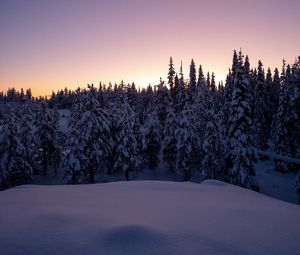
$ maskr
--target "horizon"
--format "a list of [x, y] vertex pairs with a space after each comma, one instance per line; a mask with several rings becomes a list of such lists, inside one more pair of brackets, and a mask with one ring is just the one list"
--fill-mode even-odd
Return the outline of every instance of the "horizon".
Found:
[[273, 72], [275, 68], [281, 68], [283, 59], [292, 64], [300, 52], [299, 42], [300, 34], [296, 33], [298, 22], [297, 18], [300, 10], [300, 2], [295, 0], [284, 1], [274, 0], [266, 2], [254, 1], [241, 3], [237, 0], [223, 1], [216, 0], [211, 2], [191, 0], [187, 1], [126, 1], [122, 0], [104, 1], [51, 1], [52, 2], [31, 0], [25, 2], [3, 0], [0, 4], [0, 29], [2, 36], [0, 47], [1, 58], [0, 63], [0, 91], [5, 91], [9, 88], [23, 89], [31, 88], [34, 96], [44, 96], [65, 88], [72, 90], [92, 83], [97, 87], [100, 81], [105, 84], [118, 83], [123, 79], [126, 84], [134, 82], [139, 87], [158, 84], [161, 76], [166, 83], [168, 70], [169, 56], [173, 57], [174, 66], [177, 72], [182, 59], [184, 75], [187, 79], [190, 62], [193, 57], [197, 68], [201, 64], [205, 74], [214, 72], [217, 82], [224, 81], [231, 64], [233, 50], [242, 48], [244, 54], [249, 56], [251, 67], [256, 67], [259, 59], [267, 70], [269, 66]]

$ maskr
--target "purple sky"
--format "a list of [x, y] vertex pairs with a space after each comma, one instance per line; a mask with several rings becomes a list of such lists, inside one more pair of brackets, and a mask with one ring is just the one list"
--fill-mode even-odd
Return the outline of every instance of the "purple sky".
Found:
[[177, 69], [182, 59], [184, 66], [185, 76], [188, 77], [188, 67], [193, 57], [197, 65], [202, 64], [205, 72], [214, 71], [218, 80], [223, 80], [231, 63], [233, 49], [242, 48], [245, 54], [249, 55], [252, 66], [256, 66], [258, 59], [262, 60], [266, 67], [281, 67], [282, 59], [286, 58], [289, 63], [294, 61], [295, 57], [300, 54], [300, 0], [254, 0], [250, 1], [232, 0], [212, 0], [208, 1], [194, 0], [92, 0], [58, 0], [0, 0], [0, 91], [6, 90], [8, 87], [25, 88], [31, 87], [35, 95], [44, 95], [66, 86], [71, 89], [91, 83], [98, 85], [99, 81], [108, 82], [120, 82], [121, 78], [126, 82], [134, 81], [141, 86], [158, 83], [160, 77], [166, 80], [169, 57], [172, 55]]

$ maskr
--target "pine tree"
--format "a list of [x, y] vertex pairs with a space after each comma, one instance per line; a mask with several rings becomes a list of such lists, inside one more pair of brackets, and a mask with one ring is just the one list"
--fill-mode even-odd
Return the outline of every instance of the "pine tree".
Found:
[[234, 67], [233, 78], [233, 91], [232, 100], [230, 105], [230, 109], [228, 125], [228, 146], [227, 150], [228, 156], [228, 167], [230, 182], [251, 189], [258, 190], [258, 186], [255, 179], [255, 173], [253, 165], [253, 161], [254, 155], [253, 148], [251, 143], [250, 134], [252, 122], [251, 119], [251, 113], [249, 89], [249, 84], [243, 63], [243, 57], [241, 52], [239, 52], [238, 61]]

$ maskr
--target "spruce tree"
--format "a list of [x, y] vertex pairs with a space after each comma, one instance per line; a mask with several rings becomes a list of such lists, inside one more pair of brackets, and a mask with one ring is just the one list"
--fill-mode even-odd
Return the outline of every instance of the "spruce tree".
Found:
[[258, 185], [255, 179], [255, 173], [253, 163], [254, 154], [250, 136], [252, 122], [251, 117], [251, 113], [249, 89], [249, 82], [243, 63], [243, 57], [241, 52], [239, 52], [238, 60], [233, 70], [233, 89], [232, 100], [230, 104], [230, 108], [228, 124], [228, 146], [227, 150], [228, 156], [228, 170], [230, 182], [251, 189], [258, 190]]
[[196, 91], [196, 87], [197, 83], [196, 78], [196, 67], [193, 59], [191, 60], [189, 76], [188, 92], [189, 96], [189, 100], [192, 102], [193, 99]]
[[209, 178], [223, 180], [223, 174], [225, 165], [224, 156], [224, 149], [222, 141], [222, 131], [221, 112], [215, 114], [212, 109], [210, 113], [211, 118], [207, 123], [205, 135], [202, 147], [204, 157], [203, 157], [201, 165], [202, 167], [202, 173], [205, 178]]
[[130, 172], [138, 172], [141, 162], [141, 161], [138, 149], [137, 138], [134, 131], [135, 129], [136, 117], [128, 102], [126, 94], [120, 93], [119, 100], [112, 106], [112, 110], [111, 112], [114, 116], [111, 125], [114, 126], [113, 137], [113, 146], [114, 150], [112, 162], [113, 162], [113, 171], [123, 173], [126, 180], [129, 180], [129, 176]]
[[[72, 182], [82, 181], [82, 176], [79, 175], [81, 174], [89, 177], [89, 182], [91, 183], [95, 182], [95, 177], [98, 172], [106, 172], [108, 167], [108, 158], [111, 152], [111, 147], [112, 145], [109, 126], [107, 113], [99, 107], [99, 101], [97, 100], [93, 90], [90, 90], [87, 95], [83, 96], [83, 99], [79, 98], [76, 106], [73, 110], [72, 119], [70, 123], [70, 136], [68, 140], [69, 154], [67, 154], [63, 164], [67, 170], [67, 174], [71, 177]], [[78, 111], [79, 108], [83, 111]]]
[[255, 95], [254, 112], [253, 116], [254, 124], [256, 146], [260, 149], [264, 150], [268, 147], [267, 142], [268, 136], [267, 131], [266, 116], [267, 112], [265, 98], [265, 77], [262, 62], [260, 61], [258, 62], [257, 75], [255, 91]]
[[186, 103], [182, 111], [178, 115], [178, 128], [174, 131], [177, 138], [177, 142], [176, 147], [177, 151], [176, 168], [178, 174], [183, 177], [184, 181], [190, 181], [192, 173], [193, 163], [195, 163], [195, 159], [196, 153], [199, 151], [198, 144], [199, 146], [198, 137], [195, 127], [194, 114], [192, 108], [190, 104]]
[[40, 157], [42, 161], [43, 169], [43, 175], [47, 175], [49, 165], [49, 161], [53, 155], [56, 145], [56, 140], [57, 142], [56, 135], [57, 127], [55, 126], [55, 122], [52, 110], [51, 110], [47, 107], [46, 102], [42, 102], [38, 114], [36, 122], [37, 128], [36, 132], [38, 147], [39, 145], [39, 150], [41, 154]]
[[7, 118], [0, 128], [0, 145], [1, 143], [0, 152], [0, 186], [6, 188], [22, 184], [31, 183], [32, 165], [27, 161], [27, 154], [26, 145], [24, 145], [20, 139], [20, 135], [21, 121], [17, 116], [13, 110], [8, 114]]
[[[278, 154], [291, 157], [295, 157], [297, 148], [295, 142], [296, 118], [293, 105], [293, 94], [291, 80], [291, 70], [289, 64], [286, 68], [285, 62], [284, 60], [282, 69], [281, 80], [281, 86], [279, 96], [279, 102], [278, 111], [276, 117], [276, 122], [275, 145], [275, 152]], [[293, 165], [289, 163], [280, 160], [276, 160], [276, 165], [275, 170], [282, 172], [289, 172], [295, 170]]]
[[166, 162], [168, 169], [172, 172], [174, 172], [176, 167], [177, 151], [176, 144], [177, 146], [177, 137], [175, 133], [178, 128], [178, 122], [173, 107], [168, 108], [168, 113], [164, 130], [164, 137], [162, 145], [162, 157], [164, 162]]
[[216, 85], [214, 72], [212, 72], [211, 82], [210, 87], [211, 92], [214, 93], [216, 92]]
[[204, 86], [205, 86], [206, 82], [202, 67], [200, 64], [198, 71], [198, 74], [197, 87]]
[[144, 124], [141, 128], [142, 141], [142, 145], [144, 158], [148, 166], [152, 170], [156, 168], [159, 162], [159, 153], [161, 145], [162, 133], [162, 127], [157, 114], [156, 110], [150, 109], [146, 120]]
[[172, 57], [170, 57], [169, 68], [168, 75], [167, 79], [168, 77], [168, 83], [170, 91], [171, 97], [174, 101], [174, 83], [175, 75], [175, 71], [173, 63], [173, 61]]

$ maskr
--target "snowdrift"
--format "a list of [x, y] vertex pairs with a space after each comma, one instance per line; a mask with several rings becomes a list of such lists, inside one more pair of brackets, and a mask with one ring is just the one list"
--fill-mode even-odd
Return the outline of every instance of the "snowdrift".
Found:
[[126, 254], [152, 254], [184, 255], [191, 254], [240, 254], [252, 254], [293, 255], [300, 254], [300, 206], [277, 200], [255, 192], [220, 182], [210, 180], [199, 184], [152, 181], [120, 182], [102, 184], [70, 186], [38, 186], [30, 185], [20, 186], [0, 193], [0, 254], [5, 255], [38, 254], [49, 255], [57, 254], [61, 255]]

